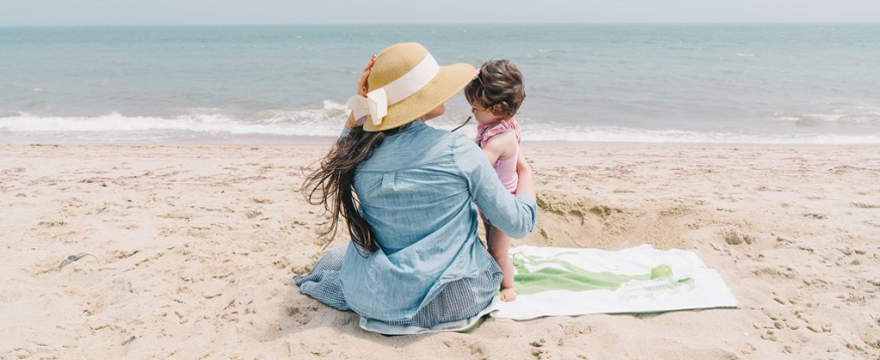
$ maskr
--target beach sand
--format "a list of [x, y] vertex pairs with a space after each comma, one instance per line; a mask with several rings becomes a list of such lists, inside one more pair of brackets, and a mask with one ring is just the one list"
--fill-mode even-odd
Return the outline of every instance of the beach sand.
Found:
[[[329, 222], [318, 206], [308, 205], [298, 191], [304, 169], [325, 154], [327, 146], [0, 145], [0, 359], [424, 359], [877, 359], [880, 350], [880, 147], [830, 146], [569, 145], [524, 145], [537, 174], [540, 214], [535, 232], [517, 244], [618, 249], [641, 244], [693, 250], [710, 266], [718, 270], [740, 301], [740, 309], [685, 311], [651, 315], [598, 315], [546, 318], [522, 322], [492, 318], [470, 334], [446, 333], [423, 336], [386, 337], [360, 330], [356, 314], [336, 311], [300, 294], [289, 278], [305, 271], [328, 249], [346, 243], [341, 233], [333, 242], [319, 240], [315, 232]], [[60, 267], [69, 254], [90, 254]]]

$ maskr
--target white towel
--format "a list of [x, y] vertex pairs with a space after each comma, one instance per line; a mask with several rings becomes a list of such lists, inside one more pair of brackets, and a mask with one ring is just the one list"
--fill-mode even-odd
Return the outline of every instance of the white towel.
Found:
[[[514, 283], [520, 293], [514, 302], [493, 302], [491, 316], [495, 317], [522, 320], [548, 316], [568, 316], [601, 313], [645, 313], [708, 308], [736, 307], [738, 302], [719, 274], [705, 265], [694, 252], [675, 249], [663, 251], [644, 245], [618, 251], [522, 246], [511, 249], [510, 254], [520, 269], [525, 268], [527, 272], [538, 273], [542, 270], [556, 269], [558, 274], [546, 275], [547, 281], [537, 288], [549, 288], [538, 292], [533, 292], [535, 287], [524, 281]], [[664, 265], [672, 269], [672, 276], [650, 279], [651, 270]], [[585, 281], [586, 285], [580, 282], [553, 281], [553, 275], [563, 278]], [[590, 284], [587, 280], [594, 280], [600, 284], [594, 289], [582, 289]], [[516, 276], [523, 279], [525, 274], [519, 271]], [[595, 272], [596, 279], [587, 278]]]

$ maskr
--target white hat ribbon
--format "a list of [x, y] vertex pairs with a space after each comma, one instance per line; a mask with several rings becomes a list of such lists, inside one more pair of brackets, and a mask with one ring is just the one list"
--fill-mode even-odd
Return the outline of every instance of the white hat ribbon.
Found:
[[381, 88], [368, 92], [366, 97], [358, 95], [353, 96], [347, 101], [346, 106], [349, 110], [353, 111], [355, 119], [360, 119], [367, 115], [371, 117], [373, 124], [377, 126], [381, 124], [383, 119], [387, 115], [388, 107], [411, 96], [428, 84], [436, 76], [440, 69], [439, 65], [429, 52], [422, 61], [407, 73]]

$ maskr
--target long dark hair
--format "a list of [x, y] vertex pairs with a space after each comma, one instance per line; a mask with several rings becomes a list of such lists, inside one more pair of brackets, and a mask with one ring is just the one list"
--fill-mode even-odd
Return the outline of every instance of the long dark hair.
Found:
[[357, 245], [359, 253], [376, 251], [378, 247], [374, 234], [370, 226], [362, 217], [359, 210], [359, 202], [353, 191], [353, 182], [356, 168], [363, 162], [370, 158], [375, 148], [379, 147], [387, 136], [392, 136], [405, 126], [381, 132], [365, 132], [362, 126], [355, 126], [349, 134], [340, 138], [329, 152], [320, 162], [320, 167], [307, 177], [301, 188], [301, 192], [305, 194], [308, 202], [313, 205], [323, 205], [326, 212], [332, 215], [328, 227], [319, 231], [321, 237], [332, 238], [336, 235], [340, 217], [344, 218], [352, 241]]

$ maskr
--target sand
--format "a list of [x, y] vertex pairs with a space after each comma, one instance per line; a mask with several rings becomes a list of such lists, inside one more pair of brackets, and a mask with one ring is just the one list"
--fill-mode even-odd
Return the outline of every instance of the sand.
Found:
[[[344, 244], [341, 234], [333, 242], [319, 240], [315, 232], [328, 221], [317, 206], [308, 205], [298, 191], [304, 168], [324, 154], [327, 146], [0, 145], [0, 359], [421, 359], [878, 359], [880, 348], [880, 148], [831, 146], [525, 145], [537, 174], [540, 212], [537, 230], [520, 244], [618, 249], [647, 242], [659, 248], [689, 248], [720, 272], [742, 304], [739, 309], [686, 311], [647, 316], [609, 315], [546, 318], [523, 322], [492, 318], [470, 334], [448, 333], [407, 337], [387, 337], [359, 330], [355, 314], [336, 311], [298, 293], [289, 278], [308, 269], [327, 249]], [[66, 256], [83, 253], [79, 260], [61, 265]]]

